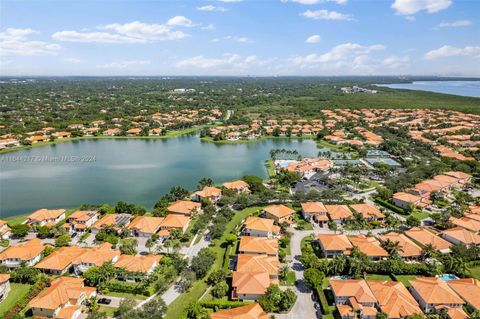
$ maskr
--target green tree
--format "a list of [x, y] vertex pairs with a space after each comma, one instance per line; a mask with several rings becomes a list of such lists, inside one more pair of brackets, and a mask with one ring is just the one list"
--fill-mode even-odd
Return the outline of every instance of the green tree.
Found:
[[246, 175], [241, 179], [249, 185], [249, 188], [252, 193], [258, 193], [263, 192], [266, 188], [263, 183], [263, 179], [257, 176], [251, 175]]
[[138, 241], [134, 238], [126, 238], [121, 240], [120, 248], [120, 252], [121, 250], [122, 254], [131, 255], [136, 255], [136, 250], [138, 243]]
[[22, 224], [17, 224], [19, 225], [15, 225], [11, 226], [11, 231], [14, 237], [19, 238], [23, 238], [27, 235], [30, 228], [28, 225]]
[[210, 178], [202, 178], [197, 184], [197, 189], [200, 190], [201, 190], [206, 187], [210, 187], [214, 185], [213, 180]]
[[197, 255], [192, 258], [191, 263], [191, 270], [195, 273], [197, 278], [199, 279], [204, 277], [207, 273], [214, 262], [216, 257], [216, 255], [211, 249], [207, 248], [202, 248]]
[[321, 285], [325, 275], [317, 269], [315, 268], [309, 268], [304, 271], [304, 279], [306, 284], [313, 288]]
[[65, 234], [55, 239], [55, 246], [58, 247], [63, 247], [68, 245], [71, 240], [71, 237], [67, 234]]
[[122, 298], [120, 302], [118, 308], [115, 310], [114, 315], [117, 317], [122, 318], [128, 313], [136, 306], [136, 302], [134, 299], [128, 298]]
[[215, 285], [214, 285], [211, 291], [212, 295], [213, 296], [217, 298], [222, 298], [228, 292], [229, 288], [229, 286], [224, 282], [219, 282]]

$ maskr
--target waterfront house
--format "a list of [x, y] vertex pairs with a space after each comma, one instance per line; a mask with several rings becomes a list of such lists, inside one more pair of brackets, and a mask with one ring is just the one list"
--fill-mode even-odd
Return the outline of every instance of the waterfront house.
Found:
[[446, 282], [439, 278], [431, 277], [419, 277], [410, 281], [410, 290], [413, 296], [424, 312], [429, 313], [436, 312], [438, 306], [445, 306], [451, 308], [461, 308], [465, 303]]
[[139, 128], [132, 128], [126, 131], [127, 136], [136, 136], [141, 135], [139, 134], [143, 131]]
[[248, 193], [250, 192], [248, 184], [242, 180], [235, 180], [237, 181], [228, 182], [224, 183], [223, 186], [224, 187], [228, 189], [233, 190], [238, 193], [240, 193], [244, 192]]
[[2, 264], [9, 268], [13, 268], [20, 267], [23, 263], [27, 266], [32, 266], [38, 262], [41, 258], [41, 254], [46, 247], [43, 244], [40, 239], [34, 238], [29, 241], [23, 243], [19, 243], [18, 245], [9, 247], [0, 253], [0, 264]]
[[83, 278], [64, 277], [60, 277], [52, 281], [51, 285], [30, 301], [28, 305], [30, 308], [34, 317], [43, 318], [75, 319], [80, 317], [82, 306], [85, 306], [88, 300], [96, 296], [96, 289], [92, 287], [84, 287]]
[[280, 231], [280, 227], [275, 225], [273, 220], [259, 217], [249, 216], [244, 223], [244, 227], [241, 235], [247, 236], [258, 237], [265, 237], [270, 238], [279, 235]]
[[158, 232], [165, 218], [161, 217], [141, 216], [137, 216], [128, 226], [127, 228], [134, 236], [139, 237], [150, 237]]
[[0, 274], [0, 302], [1, 302], [7, 297], [10, 290], [10, 285], [9, 278], [10, 280], [10, 275], [6, 274]]
[[310, 221], [314, 221], [317, 222], [320, 227], [324, 227], [327, 226], [328, 222], [328, 214], [327, 210], [325, 206], [322, 202], [304, 202], [306, 203], [301, 203], [302, 211], [301, 211], [304, 218]]
[[240, 272], [234, 271], [232, 277], [232, 300], [247, 301], [258, 301], [266, 292], [271, 283], [270, 278], [268, 272], [260, 272], [256, 273], [252, 272]]
[[188, 216], [194, 216], [194, 215], [203, 213], [201, 204], [202, 203], [185, 200], [178, 200], [166, 208], [168, 213], [178, 214]]
[[209, 200], [214, 203], [218, 201], [220, 198], [222, 193], [220, 189], [215, 187], [207, 187], [209, 186], [205, 187], [201, 190], [194, 193], [193, 200], [199, 202], [203, 199], [205, 199]]
[[92, 226], [98, 219], [99, 215], [98, 211], [94, 210], [78, 210], [71, 214], [68, 219], [68, 223], [65, 224], [66, 227], [70, 227], [73, 230], [79, 232], [84, 232], [88, 228]]
[[211, 319], [268, 319], [268, 314], [264, 312], [260, 305], [257, 303], [253, 303], [247, 305], [229, 309], [220, 310], [211, 314]]
[[127, 227], [129, 224], [132, 216], [128, 214], [107, 214], [93, 224], [91, 228], [91, 233], [96, 234], [102, 230], [103, 228], [111, 226], [112, 227], [116, 230], [118, 231], [125, 227]]
[[263, 254], [271, 256], [278, 256], [278, 242], [276, 239], [272, 239], [260, 237], [242, 236], [240, 240], [238, 251], [241, 254]]
[[66, 210], [64, 209], [51, 210], [47, 209], [40, 209], [29, 215], [25, 223], [33, 226], [35, 225], [42, 226], [46, 226], [50, 227], [53, 226], [65, 218], [65, 214]]
[[263, 211], [266, 217], [272, 219], [279, 224], [286, 222], [287, 223], [291, 222], [293, 215], [295, 211], [292, 209], [284, 205], [271, 205], [264, 208]]
[[343, 255], [349, 255], [353, 247], [347, 236], [343, 234], [320, 234], [317, 236], [317, 240], [322, 251], [324, 258], [332, 258], [336, 256]]
[[59, 132], [56, 132], [50, 135], [58, 139], [68, 138], [72, 135], [71, 134], [70, 132], [63, 131]]
[[170, 237], [170, 232], [175, 229], [179, 230], [183, 233], [186, 231], [190, 222], [190, 217], [176, 214], [168, 214], [162, 221], [160, 225], [160, 230], [158, 234], [160, 238], [165, 239]]

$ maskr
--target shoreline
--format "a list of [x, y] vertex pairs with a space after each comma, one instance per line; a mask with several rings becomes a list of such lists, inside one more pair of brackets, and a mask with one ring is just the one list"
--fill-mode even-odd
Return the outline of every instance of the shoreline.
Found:
[[208, 142], [218, 144], [238, 144], [260, 142], [260, 141], [270, 139], [307, 139], [315, 141], [316, 136], [314, 135], [309, 135], [311, 136], [305, 135], [307, 136], [296, 136], [292, 137], [282, 136], [262, 136], [258, 138], [252, 139], [241, 139], [233, 141], [229, 140], [219, 140], [215, 141], [212, 137], [207, 136], [205, 137], [201, 137], [200, 140], [204, 142]]

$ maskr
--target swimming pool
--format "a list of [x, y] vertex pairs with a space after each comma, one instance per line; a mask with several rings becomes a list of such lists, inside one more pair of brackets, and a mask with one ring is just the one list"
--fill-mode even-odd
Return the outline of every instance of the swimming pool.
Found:
[[444, 281], [447, 281], [459, 279], [458, 277], [452, 274], [443, 274], [439, 276], [440, 279]]

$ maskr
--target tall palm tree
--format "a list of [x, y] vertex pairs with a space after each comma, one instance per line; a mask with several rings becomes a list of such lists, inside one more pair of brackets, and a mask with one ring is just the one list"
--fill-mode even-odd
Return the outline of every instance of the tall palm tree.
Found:
[[389, 239], [386, 240], [382, 242], [382, 247], [389, 253], [390, 257], [394, 257], [395, 258], [399, 256], [399, 253], [403, 252], [403, 249], [398, 241], [393, 241]]

